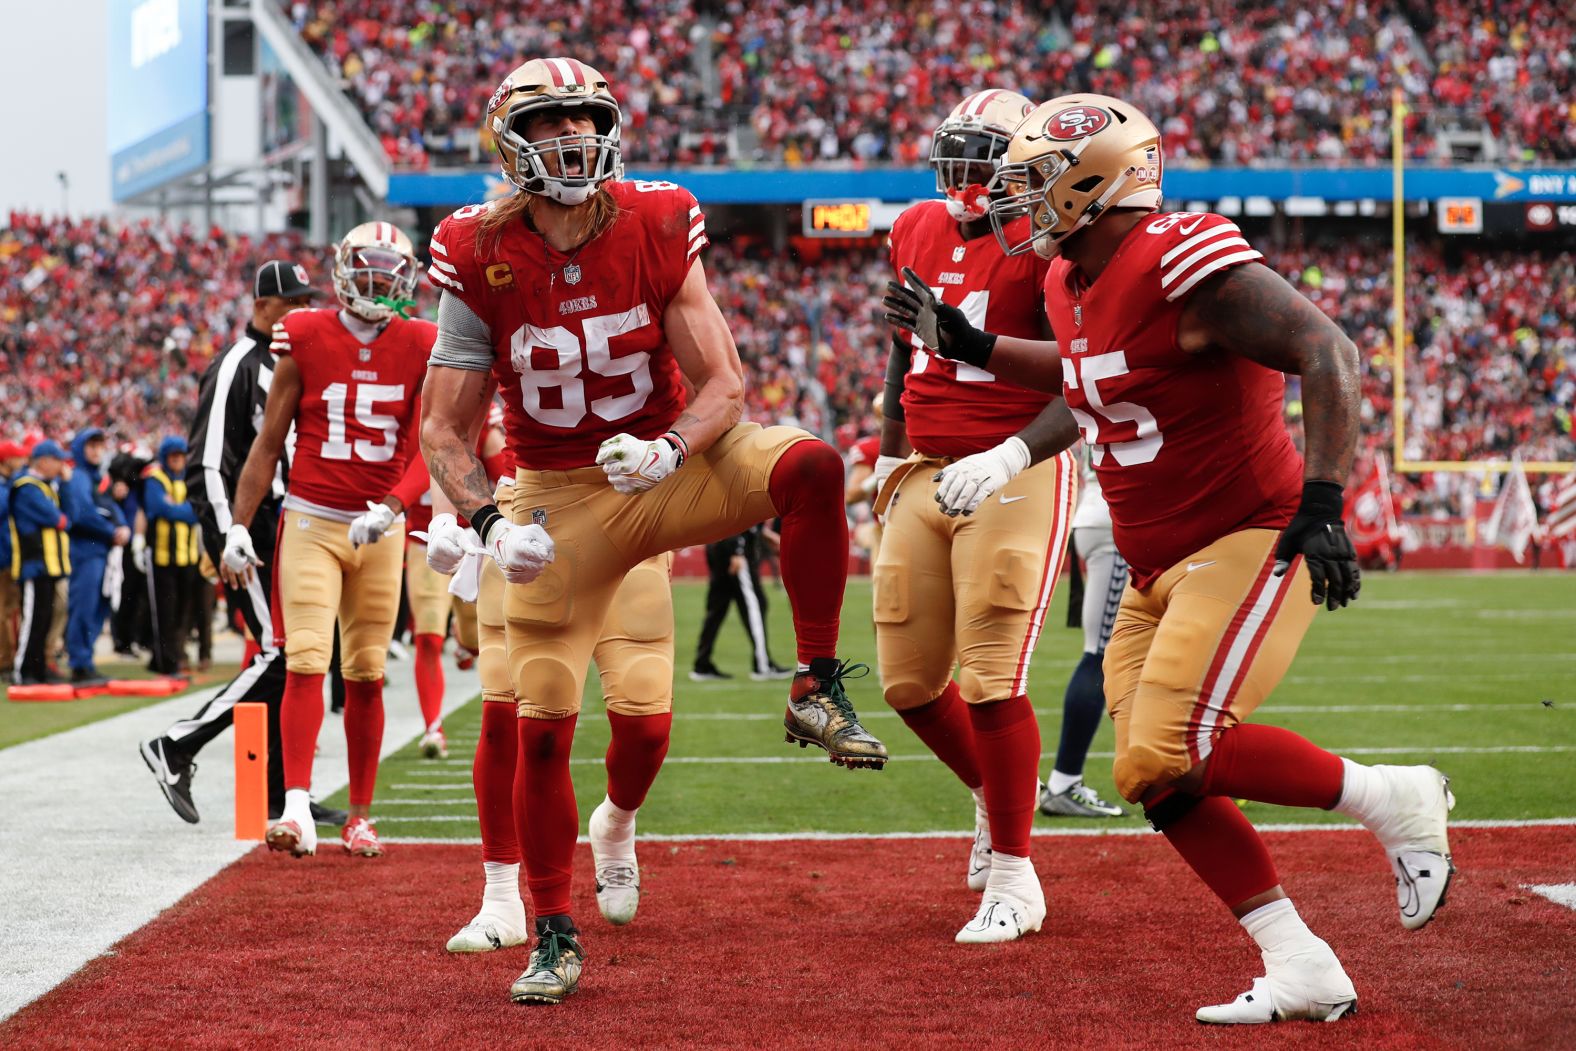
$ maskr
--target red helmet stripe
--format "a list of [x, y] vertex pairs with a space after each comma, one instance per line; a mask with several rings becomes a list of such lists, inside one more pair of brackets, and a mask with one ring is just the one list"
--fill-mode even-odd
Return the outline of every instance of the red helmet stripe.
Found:
[[559, 58], [551, 58], [546, 60], [550, 68], [554, 69], [554, 75], [555, 86], [564, 87], [577, 85], [579, 81], [574, 70], [567, 59]]
[[993, 89], [975, 95], [966, 111], [966, 115], [977, 117], [982, 115], [985, 108], [1000, 91]]

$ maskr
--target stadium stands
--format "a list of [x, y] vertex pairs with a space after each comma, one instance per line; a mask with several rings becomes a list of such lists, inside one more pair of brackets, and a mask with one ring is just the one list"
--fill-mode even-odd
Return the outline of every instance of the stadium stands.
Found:
[[1287, 19], [1275, 5], [1245, 11], [1227, 0], [1161, 0], [1137, 10], [1113, 0], [1064, 0], [1055, 4], [969, 0], [940, 8], [913, 0], [825, 0], [811, 5], [774, 0], [632, 0], [595, 6], [544, 2], [401, 0], [295, 0], [284, 7], [308, 44], [323, 58], [399, 166], [490, 163], [477, 129], [491, 89], [524, 57], [561, 52], [585, 57], [615, 81], [629, 122], [628, 160], [648, 165], [742, 162], [796, 165], [915, 164], [927, 153], [929, 131], [965, 93], [987, 83], [1006, 84], [1043, 99], [1077, 87], [1121, 96], [1166, 119], [1167, 151], [1173, 159], [1230, 163], [1370, 161], [1389, 156], [1391, 88], [1402, 87], [1408, 100], [1408, 153], [1415, 158], [1447, 158], [1462, 144], [1480, 159], [1553, 160], [1576, 158], [1576, 122], [1570, 102], [1576, 82], [1576, 17], [1569, 6], [1540, 0], [1495, 4], [1384, 2], [1311, 5]]

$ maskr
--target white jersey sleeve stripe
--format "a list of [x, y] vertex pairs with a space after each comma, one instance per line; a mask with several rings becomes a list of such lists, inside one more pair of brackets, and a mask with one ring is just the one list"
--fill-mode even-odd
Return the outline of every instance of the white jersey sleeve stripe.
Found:
[[1161, 257], [1160, 264], [1162, 268], [1169, 266], [1174, 259], [1206, 241], [1224, 234], [1229, 233], [1238, 236], [1242, 236], [1239, 228], [1234, 223], [1226, 222], [1189, 238], [1174, 246]]
[[438, 270], [435, 266], [428, 269], [428, 276], [435, 282], [443, 286], [459, 291], [464, 292], [464, 285], [455, 277], [451, 277]]
[[1188, 273], [1196, 265], [1207, 258], [1236, 249], [1252, 247], [1245, 239], [1239, 236], [1221, 239], [1208, 243], [1164, 273], [1161, 284], [1162, 288], [1166, 288]]
[[454, 265], [445, 261], [434, 258], [432, 266], [458, 278], [458, 270]]
[[702, 218], [702, 211], [698, 204], [691, 208], [688, 214], [689, 219], [693, 221], [694, 220]]
[[434, 253], [441, 254], [446, 256], [448, 252], [447, 248], [434, 238], [429, 240], [429, 248]]
[[1237, 264], [1264, 258], [1261, 253], [1249, 247], [1247, 250], [1234, 253], [1214, 259], [1207, 264], [1193, 271], [1192, 275], [1170, 292], [1166, 297], [1168, 301], [1174, 301], [1206, 277], [1220, 270]]

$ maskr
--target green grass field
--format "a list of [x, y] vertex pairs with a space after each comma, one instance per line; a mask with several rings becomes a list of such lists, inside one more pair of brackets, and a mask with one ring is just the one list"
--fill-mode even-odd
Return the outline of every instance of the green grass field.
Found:
[[[0, 702], [0, 749], [68, 730], [212, 686], [226, 682], [238, 673], [238, 664], [218, 663], [208, 671], [195, 674], [189, 686], [180, 694], [149, 697], [122, 697], [100, 696], [64, 702], [17, 702], [6, 698]], [[141, 661], [102, 662], [99, 669], [110, 678], [148, 678], [149, 674]]]
[[[1370, 575], [1356, 607], [1319, 615], [1286, 680], [1256, 718], [1294, 729], [1328, 748], [1366, 762], [1433, 762], [1452, 776], [1458, 797], [1456, 819], [1520, 819], [1576, 815], [1562, 791], [1576, 763], [1576, 574]], [[675, 585], [679, 663], [672, 750], [640, 816], [642, 833], [868, 832], [962, 830], [971, 826], [971, 804], [964, 790], [883, 704], [874, 674], [850, 685], [855, 706], [895, 757], [883, 772], [846, 771], [784, 742], [780, 722], [786, 683], [691, 683], [687, 675], [703, 605], [703, 584], [682, 581]], [[400, 838], [467, 838], [479, 835], [469, 775], [481, 705], [478, 699], [446, 719], [452, 758], [426, 761], [408, 747], [383, 764], [375, 807], [384, 836]], [[1031, 683], [1048, 769], [1057, 743], [1063, 686], [1081, 650], [1081, 632], [1065, 628], [1065, 589], [1060, 589], [1033, 665]], [[574, 773], [583, 819], [603, 795], [607, 728], [593, 676], [577, 732]], [[844, 657], [870, 661], [874, 652], [868, 580], [851, 581], [843, 618]], [[786, 598], [774, 587], [770, 616], [774, 656], [785, 662], [794, 654]], [[1109, 726], [1095, 739], [1085, 778], [1111, 799]], [[740, 672], [747, 666], [743, 630], [732, 621], [725, 626], [716, 660], [722, 669]], [[1250, 804], [1249, 813], [1259, 822], [1343, 820], [1333, 815]]]

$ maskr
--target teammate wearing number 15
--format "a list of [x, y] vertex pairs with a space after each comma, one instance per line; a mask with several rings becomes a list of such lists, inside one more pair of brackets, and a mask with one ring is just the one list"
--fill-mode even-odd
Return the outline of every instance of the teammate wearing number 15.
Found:
[[[1341, 522], [1343, 485], [1351, 470], [1359, 413], [1358, 352], [1338, 327], [1269, 268], [1232, 222], [1214, 213], [1160, 213], [1162, 152], [1158, 129], [1122, 99], [1074, 94], [1043, 103], [1014, 132], [989, 211], [1004, 250], [1053, 259], [1043, 290], [1055, 344], [982, 333], [920, 286], [889, 289], [889, 313], [948, 354], [1040, 390], [1061, 389], [1079, 424], [1110, 510], [1115, 544], [1132, 571], [1104, 656], [1105, 694], [1115, 731], [1114, 780], [1241, 923], [1260, 948], [1266, 974], [1233, 1002], [1200, 1008], [1198, 1021], [1223, 1024], [1342, 1019], [1356, 1008], [1356, 992], [1335, 953], [1304, 924], [1285, 892], [1263, 842], [1234, 800], [1337, 810], [1371, 829], [1390, 858], [1404, 927], [1416, 930], [1441, 906], [1452, 870], [1445, 821], [1453, 801], [1446, 780], [1432, 767], [1366, 767], [1331, 753], [1289, 730], [1245, 721], [1278, 685], [1321, 603], [1333, 610], [1357, 598], [1359, 580], [1355, 554]], [[1283, 423], [1284, 372], [1302, 376], [1307, 459], [1297, 456]]]
[[[424, 396], [423, 447], [435, 480], [469, 521], [507, 580], [504, 603], [508, 660], [518, 705], [519, 763], [515, 812], [539, 942], [510, 996], [524, 1003], [557, 1003], [576, 989], [585, 952], [569, 911], [572, 857], [579, 825], [568, 758], [588, 666], [622, 579], [643, 560], [680, 547], [715, 541], [780, 515], [784, 583], [792, 607], [799, 661], [785, 717], [789, 739], [821, 746], [839, 764], [880, 768], [887, 753], [859, 724], [842, 684], [848, 667], [835, 657], [847, 563], [847, 527], [841, 498], [843, 468], [838, 453], [800, 429], [742, 423], [742, 368], [730, 331], [708, 289], [700, 254], [708, 242], [702, 211], [691, 193], [673, 184], [622, 181], [619, 107], [601, 73], [570, 57], [531, 60], [512, 72], [489, 101], [485, 117], [513, 195], [445, 218], [432, 238], [430, 280], [440, 292], [439, 333]], [[466, 436], [490, 389], [490, 373], [504, 398], [507, 447], [518, 469], [511, 503], [502, 511]], [[672, 682], [625, 683], [648, 697], [653, 724], [667, 715]], [[648, 616], [647, 633], [672, 630]], [[649, 675], [671, 677], [671, 668], [652, 664]], [[696, 392], [686, 406], [685, 380]]]
[[420, 272], [407, 236], [388, 222], [368, 222], [349, 231], [337, 249], [332, 278], [341, 309], [298, 310], [275, 325], [271, 349], [278, 358], [260, 430], [241, 473], [221, 571], [232, 580], [243, 579], [259, 567], [248, 529], [294, 424], [296, 439], [274, 566], [259, 569], [275, 574], [274, 632], [285, 648], [287, 674], [280, 716], [286, 796], [283, 814], [268, 830], [268, 846], [298, 856], [315, 853], [317, 843], [308, 794], [317, 739], [324, 713], [322, 683], [330, 662], [335, 624], [338, 619], [346, 694], [344, 716], [349, 772], [350, 819], [341, 835], [345, 850], [362, 857], [383, 852], [369, 817], [383, 730], [382, 691], [387, 650], [398, 614], [404, 547], [402, 512], [418, 501], [430, 484], [418, 447], [419, 394], [437, 329], [431, 322], [403, 317]]

